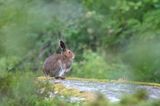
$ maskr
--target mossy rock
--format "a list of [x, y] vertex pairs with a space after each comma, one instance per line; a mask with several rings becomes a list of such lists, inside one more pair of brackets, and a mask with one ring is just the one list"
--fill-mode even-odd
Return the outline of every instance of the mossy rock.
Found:
[[[84, 98], [85, 101], [93, 101], [97, 98], [97, 94], [95, 94], [95, 92], [88, 91], [82, 90], [77, 89], [71, 86], [66, 86], [64, 83], [65, 83], [65, 81], [81, 81], [82, 83], [87, 82], [91, 82], [101, 84], [105, 83], [103, 84], [105, 85], [106, 83], [110, 83], [125, 84], [129, 84], [139, 86], [149, 86], [158, 87], [159, 89], [160, 85], [160, 84], [156, 83], [139, 82], [132, 81], [122, 80], [123, 79], [118, 80], [114, 80], [92, 79], [76, 78], [70, 78], [70, 77], [68, 78], [64, 81], [58, 80], [53, 79], [55, 78], [47, 77], [38, 77], [38, 81], [42, 82], [45, 81], [51, 82], [50, 83], [50, 84], [54, 90], [53, 90], [56, 94], [65, 96], [70, 97], [75, 97]], [[63, 84], [62, 82], [63, 82], [64, 82]]]
[[[48, 80], [54, 80], [56, 81], [54, 83], [50, 83], [51, 87], [52, 85], [53, 90], [51, 91], [53, 91], [57, 94], [65, 96], [70, 96], [84, 98], [85, 101], [94, 101], [96, 97], [96, 94], [92, 92], [88, 92], [80, 91], [80, 90], [68, 87], [65, 87], [62, 83], [58, 82], [56, 82], [57, 81], [53, 78], [49, 77], [45, 77], [41, 76], [42, 77], [38, 77], [38, 82], [43, 81], [41, 82]], [[49, 92], [52, 90], [48, 91]]]

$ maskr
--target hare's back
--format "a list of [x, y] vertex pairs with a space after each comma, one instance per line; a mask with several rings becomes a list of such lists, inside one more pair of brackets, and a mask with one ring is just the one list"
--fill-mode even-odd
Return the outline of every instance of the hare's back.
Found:
[[52, 55], [50, 56], [45, 60], [44, 65], [44, 71], [53, 71], [57, 68], [58, 62], [58, 56], [56, 55]]

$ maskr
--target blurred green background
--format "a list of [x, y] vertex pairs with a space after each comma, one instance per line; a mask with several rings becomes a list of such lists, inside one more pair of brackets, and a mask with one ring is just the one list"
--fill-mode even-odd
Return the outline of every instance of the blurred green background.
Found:
[[[0, 96], [9, 91], [2, 91], [9, 87], [14, 88], [13, 82], [20, 83], [15, 78], [15, 76], [22, 76], [31, 77], [42, 76], [42, 66], [45, 59], [50, 55], [56, 52], [58, 48], [58, 42], [60, 39], [65, 41], [68, 47], [75, 53], [76, 57], [73, 64], [72, 70], [68, 76], [85, 78], [106, 79], [114, 80], [123, 79], [137, 81], [160, 82], [160, 30], [160, 0], [0, 0], [0, 74], [0, 85], [4, 84], [4, 88], [0, 86]], [[12, 94], [12, 98], [18, 94]], [[5, 81], [8, 83], [3, 83]]]

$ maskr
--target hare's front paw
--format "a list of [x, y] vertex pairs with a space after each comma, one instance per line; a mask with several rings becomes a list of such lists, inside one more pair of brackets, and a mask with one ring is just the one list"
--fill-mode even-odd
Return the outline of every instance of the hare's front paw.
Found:
[[65, 80], [65, 77], [61, 77], [60, 76], [61, 80]]
[[59, 79], [64, 80], [66, 78], [64, 77], [58, 76], [56, 77], [55, 78], [55, 79]]

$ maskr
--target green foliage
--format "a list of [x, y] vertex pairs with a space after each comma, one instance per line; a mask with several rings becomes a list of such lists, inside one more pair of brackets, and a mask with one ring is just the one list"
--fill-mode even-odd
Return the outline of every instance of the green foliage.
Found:
[[35, 87], [33, 87], [33, 81], [32, 83], [30, 77], [27, 76], [29, 75], [25, 75], [21, 73], [20, 75], [20, 72], [18, 76], [18, 74], [11, 75], [13, 74], [9, 73], [7, 75], [7, 71], [6, 74], [6, 75], [1, 76], [0, 78], [1, 88], [0, 86], [0, 91], [1, 99], [0, 97], [1, 105], [7, 106], [11, 105], [15, 106], [22, 105], [26, 106], [35, 104], [34, 103], [34, 100], [36, 97], [35, 93], [34, 93], [36, 89], [31, 89]]
[[144, 90], [138, 90], [135, 94], [123, 97], [120, 102], [121, 105], [122, 103], [122, 106], [128, 106], [132, 104], [132, 105], [136, 105], [143, 101], [147, 100], [148, 96], [147, 97], [147, 92]]
[[[49, 105], [57, 106], [61, 105], [70, 106], [74, 105], [75, 106], [76, 103], [70, 104], [72, 103], [68, 103], [63, 100], [62, 100], [57, 97], [53, 99], [49, 99], [49, 94], [47, 93], [51, 92], [55, 92], [54, 91], [53, 85], [49, 84], [46, 82], [37, 82], [36, 75], [35, 73], [27, 72], [21, 72], [11, 73], [5, 72], [5, 75], [1, 76], [0, 77], [0, 106], [37, 106], [51, 106]], [[45, 92], [41, 92], [41, 89], [45, 89]], [[48, 99], [46, 99], [47, 97]]]
[[[108, 67], [106, 66], [107, 64], [105, 60], [102, 58], [104, 57], [102, 57], [97, 54], [90, 51], [86, 51], [85, 53], [84, 51], [83, 58], [84, 58], [83, 61], [82, 61], [78, 63], [74, 63], [73, 66], [73, 73], [72, 71], [73, 76], [75, 75], [80, 77], [84, 77], [89, 78], [87, 77], [94, 78], [107, 78], [107, 73], [106, 75], [107, 69]], [[75, 70], [77, 71], [74, 71]]]
[[[130, 72], [128, 72], [128, 70], [127, 66], [126, 66], [122, 63], [120, 61], [116, 63], [110, 62], [109, 58], [106, 59], [105, 56], [103, 56], [90, 50], [88, 50], [83, 53], [83, 60], [84, 61], [76, 62], [73, 64], [73, 68], [71, 74], [71, 76], [76, 77], [74, 76], [79, 77], [91, 78], [106, 79], [114, 79], [125, 78], [129, 78], [130, 76]], [[109, 61], [106, 61], [107, 60]], [[74, 71], [75, 70], [77, 71]]]
[[[120, 68], [114, 66], [128, 66], [131, 68], [124, 68], [124, 70], [128, 69], [128, 71], [120, 71], [120, 77], [118, 73], [118, 78], [124, 78], [121, 74], [128, 73], [124, 76], [135, 80], [148, 81], [154, 81], [159, 82], [159, 70], [157, 69], [159, 65], [159, 59], [158, 61], [159, 55], [159, 47], [157, 43], [147, 43], [150, 42], [155, 42], [152, 40], [157, 39], [158, 43], [159, 39], [159, 9], [160, 2], [157, 0], [147, 0], [135, 1], [131, 0], [113, 1], [104, 0], [100, 1], [96, 0], [83, 0], [83, 4], [85, 5], [88, 11], [84, 17], [79, 18], [84, 21], [79, 21], [78, 25], [71, 27], [74, 31], [69, 33], [72, 36], [69, 36], [68, 40], [73, 38], [73, 43], [74, 41], [73, 48], [76, 42], [78, 46], [75, 50], [79, 49], [77, 55], [78, 53], [78, 57], [84, 57], [83, 55], [79, 56], [79, 53], [84, 55], [87, 48], [91, 49], [97, 54], [101, 56], [104, 52], [107, 54], [111, 53], [116, 55], [112, 57], [117, 59], [117, 61], [111, 61], [110, 65], [105, 57], [107, 56], [102, 56], [105, 62], [99, 61], [101, 63], [108, 64], [102, 70], [96, 63], [98, 60], [94, 63], [93, 62], [96, 56], [91, 57], [94, 58], [87, 61], [89, 62], [85, 62], [85, 58], [83, 58], [82, 64], [80, 62], [75, 64], [77, 72], [73, 72], [73, 75], [84, 77], [86, 76], [88, 77], [92, 76], [93, 71], [85, 71], [86, 75], [82, 70], [88, 70], [88, 66], [92, 70], [98, 70], [102, 73], [107, 73], [100, 75], [100, 78], [109, 78], [110, 74], [108, 67], [112, 70], [111, 79], [115, 78], [114, 75], [117, 74], [117, 70]], [[122, 58], [126, 61], [123, 63], [119, 62], [119, 58], [115, 57], [116, 56], [120, 56], [119, 53], [122, 54]], [[95, 75], [99, 75], [97, 71], [94, 71]], [[127, 52], [130, 51], [129, 54], [124, 54], [124, 52]], [[137, 44], [137, 38], [139, 42], [143, 43]], [[132, 45], [132, 42], [134, 46], [128, 47], [128, 45]], [[97, 65], [95, 68], [93, 64]], [[84, 65], [82, 65], [84, 61]]]
[[[54, 90], [53, 85], [52, 85], [47, 82], [40, 82], [37, 80], [35, 80], [36, 75], [35, 74], [35, 73], [26, 72], [8, 73], [6, 71], [6, 74], [2, 76], [0, 76], [0, 85], [1, 83], [0, 90], [0, 105], [5, 106], [22, 106], [20, 105], [27, 106], [59, 106], [63, 105], [68, 106], [128, 106], [132, 105], [137, 106], [159, 106], [160, 102], [157, 100], [148, 100], [148, 96], [146, 91], [142, 89], [143, 90], [138, 90], [135, 94], [129, 95], [124, 96], [120, 101], [121, 102], [112, 103], [107, 100], [103, 95], [99, 94], [98, 93], [94, 101], [88, 102], [82, 103], [84, 102], [78, 103], [72, 103], [68, 102], [63, 99], [58, 97], [47, 99], [47, 97], [49, 97], [48, 93], [50, 92], [54, 92]], [[46, 91], [42, 93], [42, 89], [45, 89]]]
[[95, 100], [85, 105], [88, 106], [108, 106], [109, 104], [108, 100], [106, 100], [106, 99], [103, 95], [99, 94], [97, 94], [97, 96]]
[[140, 41], [136, 41], [131, 44], [126, 51], [126, 53], [122, 55], [124, 55], [124, 60], [131, 66], [134, 78], [135, 79], [139, 80], [148, 81], [158, 82], [160, 79], [159, 80], [160, 73], [159, 69], [160, 61], [160, 44], [158, 40], [153, 40], [151, 41], [143, 41], [145, 42]]
[[[38, 86], [34, 83], [35, 73], [31, 73], [29, 72], [38, 70], [38, 73], [42, 74], [42, 65], [45, 58], [58, 50], [58, 42], [61, 38], [68, 44], [66, 45], [75, 52], [76, 56], [71, 74], [71, 76], [92, 78], [111, 79], [119, 79], [123, 78], [125, 79], [145, 81], [160, 82], [160, 73], [159, 69], [160, 63], [160, 45], [159, 41], [160, 29], [160, 0], [66, 0], [0, 0], [0, 76], [0, 106], [10, 105], [15, 106], [21, 105], [28, 106], [46, 106], [53, 105], [57, 106], [61, 105], [70, 106], [75, 105], [79, 106], [81, 104], [75, 104], [67, 103], [57, 98], [53, 100], [47, 100], [43, 98], [48, 96], [47, 91], [40, 95], [37, 93], [37, 89], [47, 86], [46, 90], [51, 90], [52, 88], [46, 82]], [[159, 101], [148, 101], [144, 98], [139, 98], [140, 95], [145, 98], [145, 93], [138, 92], [139, 95], [133, 95], [128, 97], [124, 97], [119, 104], [113, 104], [119, 106], [129, 106], [133, 104], [137, 106], [155, 106], [160, 104]], [[113, 105], [101, 97], [103, 101], [99, 100], [87, 105]]]
[[155, 101], [151, 101], [146, 98], [148, 98], [147, 94], [148, 93], [143, 90], [138, 90], [135, 94], [129, 95], [122, 97], [123, 98], [119, 101], [121, 102], [111, 103], [102, 96], [104, 95], [97, 95], [96, 101], [95, 99], [93, 102], [85, 104], [87, 105], [85, 106], [158, 106], [160, 105], [160, 101], [156, 100]]

